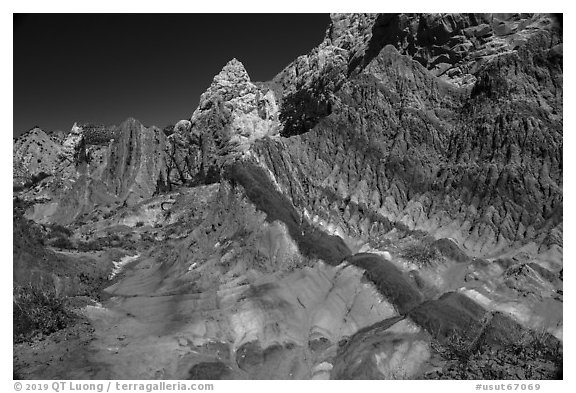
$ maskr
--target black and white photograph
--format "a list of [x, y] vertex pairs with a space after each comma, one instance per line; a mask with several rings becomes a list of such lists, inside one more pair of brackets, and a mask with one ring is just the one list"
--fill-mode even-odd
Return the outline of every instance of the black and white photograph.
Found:
[[[532, 383], [563, 379], [563, 13], [391, 13], [386, 4], [373, 3], [372, 12], [316, 13], [137, 13], [13, 13], [12, 298], [12, 380], [80, 381], [61, 389], [91, 391], [89, 381], [155, 380], [164, 384], [188, 380], [483, 380]], [[212, 390], [212, 382], [203, 382], [199, 390]]]

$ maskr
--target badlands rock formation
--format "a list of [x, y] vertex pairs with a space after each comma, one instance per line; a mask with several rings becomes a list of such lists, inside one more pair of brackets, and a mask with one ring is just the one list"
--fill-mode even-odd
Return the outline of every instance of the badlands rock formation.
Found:
[[[297, 204], [318, 214], [325, 210], [323, 219], [368, 239], [376, 216], [429, 232], [437, 237], [451, 237], [471, 253], [480, 256], [493, 256], [515, 242], [532, 243], [539, 253], [549, 253], [548, 260], [558, 259], [561, 245], [562, 125], [560, 114], [562, 110], [562, 65], [553, 49], [562, 44], [549, 17], [533, 16], [524, 21], [527, 42], [521, 47], [479, 57], [482, 64], [472, 75], [478, 81], [471, 87], [461, 87], [434, 76], [412, 57], [399, 53], [397, 47], [385, 44], [361, 70], [342, 83], [342, 69], [323, 62], [320, 50], [298, 60], [287, 68], [308, 81], [317, 78], [322, 89], [305, 87], [283, 97], [283, 114], [289, 126], [303, 116], [315, 119], [316, 127], [298, 137], [280, 141], [263, 140], [254, 150]], [[348, 63], [348, 74], [355, 63], [359, 52], [370, 52], [371, 45], [362, 41], [349, 42], [351, 28], [346, 26], [344, 37], [339, 37], [337, 16], [335, 25], [324, 45], [332, 51], [335, 43], [341, 45], [343, 59]], [[293, 96], [299, 102], [302, 91], [320, 101], [327, 100], [327, 110], [320, 113], [306, 113], [309, 106], [289, 105]], [[352, 37], [373, 35], [378, 27], [356, 21], [353, 17], [350, 22], [363, 33], [353, 33]], [[282, 80], [289, 76], [285, 71], [276, 78]], [[382, 233], [377, 225], [374, 233]], [[535, 27], [545, 25], [548, 29]]]
[[[46, 225], [47, 242], [34, 244], [35, 252], [63, 266], [47, 280], [66, 282], [66, 267], [75, 258], [107, 258], [113, 278], [97, 303], [82, 307], [80, 312], [91, 323], [93, 339], [66, 356], [74, 367], [48, 362], [35, 366], [24, 343], [17, 349], [20, 374], [26, 377], [59, 378], [323, 379], [400, 378], [538, 379], [558, 377], [562, 373], [563, 235], [562, 207], [563, 101], [562, 27], [554, 16], [541, 14], [334, 14], [322, 43], [281, 70], [272, 81], [253, 83], [241, 62], [232, 58], [216, 76], [189, 119], [180, 120], [167, 133], [129, 118], [118, 127], [100, 128], [75, 125], [63, 142], [36, 129], [14, 141], [14, 179], [19, 199], [27, 204], [25, 217]], [[65, 224], [73, 232], [68, 242], [53, 243], [54, 223]], [[29, 266], [30, 256], [15, 250], [15, 265]], [[19, 228], [38, 225], [18, 217]], [[53, 249], [60, 244], [77, 251]]]
[[29, 216], [38, 221], [68, 224], [98, 207], [107, 210], [122, 205], [132, 205], [167, 188], [168, 176], [168, 168], [166, 163], [167, 139], [163, 132], [156, 127], [145, 127], [135, 119], [129, 118], [118, 127], [80, 127], [75, 124], [61, 146], [57, 145], [51, 148], [58, 151], [63, 160], [45, 181], [28, 192], [27, 199], [38, 201]]

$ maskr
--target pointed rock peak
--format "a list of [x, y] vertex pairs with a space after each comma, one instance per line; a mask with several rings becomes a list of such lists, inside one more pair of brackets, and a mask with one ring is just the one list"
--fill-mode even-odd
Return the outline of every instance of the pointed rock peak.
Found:
[[244, 69], [242, 62], [235, 58], [232, 58], [224, 67], [223, 69], [230, 68], [240, 68]]
[[220, 82], [232, 82], [236, 83], [241, 82], [250, 82], [250, 78], [244, 66], [240, 61], [233, 57], [223, 68], [219, 74], [214, 77], [214, 83], [220, 84]]
[[134, 134], [139, 134], [145, 127], [136, 119], [132, 117], [129, 117], [120, 124], [117, 130], [117, 134], [116, 135], [119, 141], [125, 138], [130, 138]]
[[[211, 85], [201, 96], [198, 110], [204, 110], [212, 107], [212, 103], [216, 98], [220, 101], [225, 102], [251, 94], [255, 94], [258, 88], [252, 83], [246, 70], [241, 62], [234, 58], [227, 63], [220, 72], [215, 76]], [[193, 114], [192, 119], [196, 116]]]
[[81, 150], [83, 145], [84, 137], [84, 131], [82, 127], [76, 121], [72, 127], [70, 131], [63, 141], [62, 146], [64, 150], [66, 156], [72, 161], [78, 156], [77, 152]]
[[73, 125], [69, 134], [75, 134], [73, 135], [81, 134], [83, 130], [82, 126], [75, 122]]
[[120, 126], [121, 129], [138, 128], [142, 127], [142, 123], [136, 119], [132, 117], [129, 117], [121, 123]]
[[34, 127], [28, 131], [29, 133], [34, 134], [45, 134], [44, 130], [37, 126]]
[[34, 140], [36, 141], [45, 139], [49, 139], [49, 138], [48, 134], [39, 127], [38, 126], [34, 126], [34, 127], [30, 129], [16, 138], [14, 138], [15, 143], [17, 141], [27, 141]]
[[39, 126], [35, 126], [29, 129], [25, 132], [20, 135], [20, 137], [27, 135], [34, 134], [39, 132], [43, 132], [43, 131]]

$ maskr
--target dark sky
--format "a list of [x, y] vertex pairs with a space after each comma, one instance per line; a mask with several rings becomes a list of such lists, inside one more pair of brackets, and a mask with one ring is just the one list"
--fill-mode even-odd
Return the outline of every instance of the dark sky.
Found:
[[160, 127], [191, 116], [198, 103], [200, 95], [228, 60], [235, 57], [243, 63], [253, 81], [268, 81], [299, 55], [304, 54], [321, 42], [330, 17], [324, 14], [35, 14], [29, 15], [15, 14], [14, 19], [14, 135], [18, 135], [36, 125], [47, 131], [60, 129], [68, 132], [75, 121], [102, 124], [117, 124], [131, 115], [147, 125], [156, 125]]

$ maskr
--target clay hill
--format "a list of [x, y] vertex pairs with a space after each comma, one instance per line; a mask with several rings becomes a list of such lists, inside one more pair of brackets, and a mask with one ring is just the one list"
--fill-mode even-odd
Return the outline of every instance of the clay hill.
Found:
[[14, 140], [14, 370], [20, 378], [113, 379], [551, 379], [562, 378], [563, 306], [563, 65], [562, 18], [546, 14], [335, 14], [321, 44], [296, 59], [270, 81], [254, 82], [239, 59], [231, 59], [217, 75], [189, 117], [163, 129], [129, 118], [120, 125], [102, 126], [75, 123], [68, 135], [49, 134], [36, 127]]

